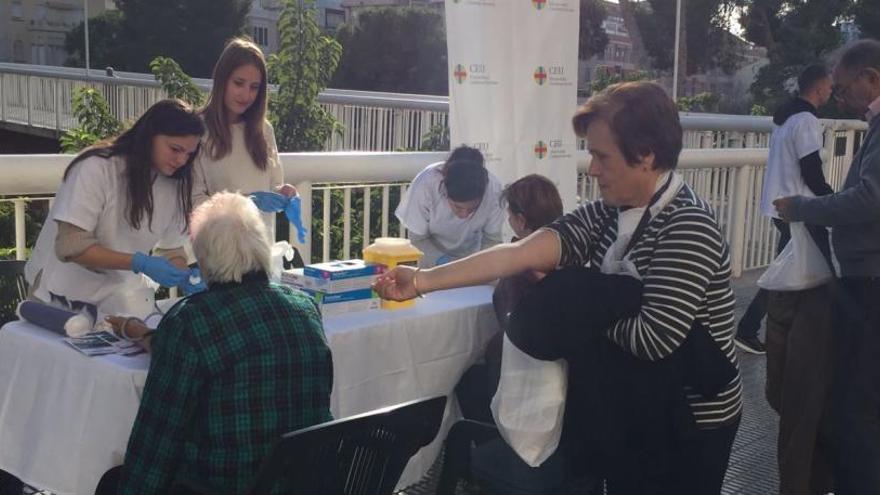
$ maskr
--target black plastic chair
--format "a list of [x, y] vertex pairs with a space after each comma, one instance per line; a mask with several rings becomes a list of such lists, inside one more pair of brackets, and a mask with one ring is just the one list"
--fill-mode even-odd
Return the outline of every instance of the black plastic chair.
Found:
[[24, 273], [24, 267], [27, 261], [19, 260], [0, 260], [0, 279], [9, 279], [14, 281], [15, 291], [17, 298], [14, 302], [17, 303], [27, 298], [28, 288]]
[[474, 481], [471, 469], [471, 450], [473, 446], [478, 446], [494, 439], [500, 438], [500, 433], [495, 425], [468, 419], [464, 419], [455, 423], [450, 429], [446, 439], [443, 466], [438, 483], [437, 495], [455, 495], [459, 480]]
[[[433, 398], [418, 400], [318, 425], [283, 435], [263, 462], [247, 495], [263, 495], [275, 492], [293, 495], [391, 495], [408, 461], [418, 450], [427, 445], [437, 436], [445, 410], [446, 396]], [[218, 492], [182, 479], [173, 490], [174, 494]]]

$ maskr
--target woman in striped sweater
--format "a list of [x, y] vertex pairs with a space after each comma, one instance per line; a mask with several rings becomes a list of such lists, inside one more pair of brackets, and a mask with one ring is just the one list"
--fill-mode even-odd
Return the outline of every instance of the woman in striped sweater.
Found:
[[[644, 285], [640, 313], [618, 321], [607, 330], [607, 338], [638, 358], [654, 361], [664, 359], [682, 345], [695, 321], [705, 327], [732, 364], [736, 365], [733, 343], [734, 299], [729, 283], [730, 272], [729, 253], [711, 207], [692, 190], [675, 170], [682, 145], [682, 130], [675, 105], [660, 86], [646, 82], [616, 84], [588, 100], [572, 118], [576, 134], [586, 137], [592, 158], [589, 171], [601, 190], [602, 200], [583, 205], [552, 224], [515, 243], [499, 245], [456, 262], [428, 270], [401, 267], [384, 275], [375, 286], [383, 298], [404, 300], [435, 290], [480, 284], [528, 270], [547, 271], [571, 265], [600, 267], [602, 273], [624, 273], [639, 278]], [[719, 493], [741, 413], [741, 386], [738, 374], [715, 398], [707, 399], [686, 387], [685, 391], [698, 431], [671, 453], [673, 470], [663, 479], [644, 479], [642, 487], [632, 485], [640, 480], [627, 480], [618, 488], [609, 482], [609, 493], [664, 493], [659, 485], [688, 487], [687, 493]]]

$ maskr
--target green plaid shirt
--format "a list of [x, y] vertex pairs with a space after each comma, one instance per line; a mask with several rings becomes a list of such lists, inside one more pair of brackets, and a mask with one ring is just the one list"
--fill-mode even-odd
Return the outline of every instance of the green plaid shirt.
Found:
[[216, 493], [241, 493], [249, 484], [270, 448], [280, 435], [332, 419], [329, 408], [332, 379], [331, 353], [326, 343], [319, 312], [311, 299], [298, 290], [269, 283], [265, 273], [247, 275], [242, 283], [212, 285], [209, 291], [186, 298], [172, 308], [162, 321], [152, 343], [151, 365], [138, 414], [129, 440], [122, 477], [121, 494], [169, 493], [172, 481], [178, 478], [193, 480], [213, 488]]

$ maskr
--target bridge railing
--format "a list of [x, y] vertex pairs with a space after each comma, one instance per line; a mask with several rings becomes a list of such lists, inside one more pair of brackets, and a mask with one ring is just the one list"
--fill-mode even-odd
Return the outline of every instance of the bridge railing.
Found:
[[[446, 153], [432, 152], [324, 152], [320, 153], [283, 153], [282, 159], [286, 181], [296, 184], [303, 198], [303, 220], [310, 228], [305, 242], [300, 245], [292, 235], [291, 240], [308, 262], [360, 256], [361, 249], [380, 236], [406, 236], [406, 230], [392, 214], [409, 182], [426, 164], [444, 159]], [[743, 270], [764, 266], [772, 260], [776, 241], [776, 231], [760, 211], [760, 196], [767, 153], [767, 148], [728, 148], [724, 149], [687, 149], [682, 152], [679, 167], [688, 183], [714, 207], [721, 229], [730, 247], [734, 275], [739, 276]], [[27, 208], [36, 217], [43, 218], [71, 155], [0, 155], [0, 201], [14, 204], [16, 257], [23, 260], [27, 254], [26, 230], [36, 228], [27, 224]], [[835, 187], [839, 186], [851, 160], [856, 132], [850, 129], [839, 133], [823, 153], [826, 157], [827, 173]], [[578, 155], [579, 203], [598, 198], [598, 189], [588, 174], [588, 153], [582, 152]], [[845, 139], [844, 143], [836, 142], [838, 137]]]
[[[151, 74], [115, 72], [113, 78], [94, 70], [88, 76], [83, 69], [0, 63], [0, 124], [18, 126], [32, 132], [56, 136], [76, 125], [71, 108], [71, 98], [76, 88], [90, 86], [100, 91], [107, 101], [114, 115], [126, 122], [135, 121], [151, 104], [166, 96]], [[319, 101], [342, 125], [342, 133], [329, 137], [323, 151], [386, 151], [419, 150], [426, 134], [437, 125], [440, 129], [448, 127], [448, 96], [439, 96], [328, 89], [319, 94]], [[769, 117], [681, 113], [681, 120], [685, 131], [684, 148], [751, 148], [767, 146], [772, 124]], [[207, 93], [211, 86], [210, 79], [194, 79], [195, 84]]]

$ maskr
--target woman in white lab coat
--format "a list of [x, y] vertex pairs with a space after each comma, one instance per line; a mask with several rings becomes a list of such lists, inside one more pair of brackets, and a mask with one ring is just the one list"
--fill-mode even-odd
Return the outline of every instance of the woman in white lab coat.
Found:
[[69, 165], [25, 271], [37, 299], [77, 310], [86, 310], [93, 318], [105, 301], [141, 291], [152, 286], [146, 277], [166, 287], [182, 286], [188, 293], [199, 289], [190, 285], [190, 272], [183, 248], [191, 208], [192, 162], [198, 150], [204, 126], [197, 114], [184, 103], [177, 100], [164, 100], [152, 105], [133, 126], [113, 140], [93, 146], [80, 153]]
[[461, 146], [453, 151], [445, 162], [433, 163], [418, 174], [402, 199], [395, 213], [397, 217], [409, 231], [409, 238], [424, 254], [419, 266], [427, 268], [461, 258], [500, 243], [504, 211], [500, 204], [501, 182], [485, 168], [482, 154], [477, 149]]

